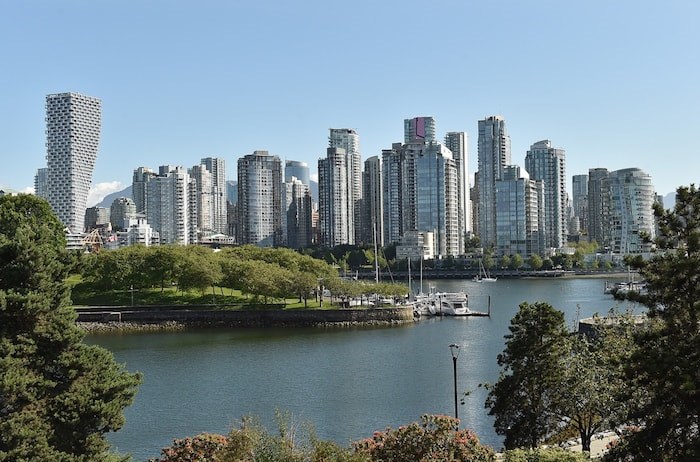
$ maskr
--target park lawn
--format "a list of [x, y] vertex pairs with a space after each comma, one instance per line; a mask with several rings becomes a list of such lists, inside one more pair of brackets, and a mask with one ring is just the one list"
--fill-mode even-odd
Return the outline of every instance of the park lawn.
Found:
[[[212, 294], [211, 288], [207, 291], [194, 290], [180, 291], [175, 287], [138, 289], [133, 290], [133, 305], [143, 306], [148, 305], [215, 305], [222, 309], [305, 309], [304, 302], [299, 302], [298, 297], [284, 300], [269, 297], [266, 305], [263, 299], [245, 295], [239, 290], [216, 286]], [[127, 306], [132, 305], [132, 291], [127, 289], [123, 290], [98, 291], [83, 281], [80, 275], [72, 275], [66, 280], [72, 290], [71, 298], [74, 306]], [[318, 307], [318, 301], [309, 298], [307, 309], [332, 309], [337, 308], [324, 300], [323, 307]]]

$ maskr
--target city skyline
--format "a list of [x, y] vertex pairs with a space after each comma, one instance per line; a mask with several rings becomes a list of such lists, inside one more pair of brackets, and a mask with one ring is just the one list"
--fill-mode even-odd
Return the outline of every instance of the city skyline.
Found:
[[[256, 150], [266, 150], [284, 160], [302, 161], [313, 167], [325, 155], [328, 127], [353, 127], [361, 137], [362, 162], [403, 139], [402, 120], [417, 116], [434, 116], [439, 127], [438, 140], [448, 132], [467, 132], [471, 185], [476, 168], [477, 121], [492, 115], [503, 115], [512, 141], [512, 164], [523, 166], [527, 149], [536, 141], [546, 139], [567, 152], [567, 189], [571, 195], [571, 177], [594, 168], [639, 168], [650, 174], [658, 193], [665, 195], [684, 184], [697, 183], [700, 161], [692, 132], [700, 123], [697, 60], [690, 59], [693, 44], [699, 42], [695, 22], [700, 5], [681, 1], [644, 5], [634, 2], [589, 2], [580, 6], [540, 1], [511, 5], [444, 2], [429, 8], [418, 2], [377, 4], [359, 1], [350, 9], [327, 3], [235, 5], [215, 1], [198, 8], [182, 3], [164, 4], [88, 5], [70, 1], [59, 5], [48, 2], [10, 4], [0, 20], [0, 39], [15, 44], [4, 51], [6, 71], [0, 78], [8, 97], [0, 113], [0, 134], [3, 138], [0, 189], [23, 191], [32, 186], [37, 169], [45, 165], [44, 96], [69, 91], [92, 95], [103, 101], [102, 135], [93, 178], [93, 188], [103, 185], [105, 194], [128, 187], [135, 167], [170, 164], [187, 167], [206, 157], [221, 157], [228, 162], [227, 179], [236, 179], [236, 160]], [[418, 21], [439, 25], [438, 32], [410, 42], [390, 25]], [[355, 33], [339, 33], [331, 19], [341, 13]], [[501, 22], [500, 34], [492, 34], [489, 22], [478, 19], [496, 15]], [[502, 67], [487, 68], [485, 62], [495, 53]], [[338, 56], [353, 62], [352, 67], [337, 65]], [[411, 78], [396, 70], [411, 64]], [[431, 62], [445, 64], [443, 72]]]

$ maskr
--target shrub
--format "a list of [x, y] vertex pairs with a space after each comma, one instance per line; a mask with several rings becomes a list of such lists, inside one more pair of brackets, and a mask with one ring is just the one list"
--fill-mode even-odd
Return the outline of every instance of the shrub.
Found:
[[485, 462], [494, 460], [494, 454], [491, 449], [480, 444], [478, 439], [472, 431], [457, 429], [459, 421], [451, 417], [442, 415], [423, 415], [420, 421], [394, 429], [389, 428], [385, 431], [375, 433], [372, 437], [353, 443], [356, 453], [368, 455], [371, 461], [400, 461], [433, 462], [441, 461], [450, 462]]

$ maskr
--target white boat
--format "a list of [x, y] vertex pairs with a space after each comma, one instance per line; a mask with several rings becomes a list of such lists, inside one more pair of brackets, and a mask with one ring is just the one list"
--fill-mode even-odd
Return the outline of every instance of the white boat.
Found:
[[437, 316], [466, 316], [472, 314], [468, 307], [468, 298], [466, 293], [462, 292], [437, 292], [433, 286], [428, 294], [419, 293], [415, 298], [416, 309], [419, 314]]
[[474, 281], [479, 282], [493, 282], [497, 281], [497, 278], [493, 277], [490, 276], [483, 264], [483, 260], [479, 260], [480, 269], [479, 267], [479, 272], [473, 279]]

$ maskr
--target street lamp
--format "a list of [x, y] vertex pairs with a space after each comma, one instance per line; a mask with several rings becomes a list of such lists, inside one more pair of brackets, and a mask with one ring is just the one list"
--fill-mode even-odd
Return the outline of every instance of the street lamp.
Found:
[[459, 345], [455, 344], [449, 345], [453, 361], [454, 390], [454, 400], [455, 414], [455, 418], [458, 419], [458, 409], [457, 386], [457, 360], [459, 353]]

